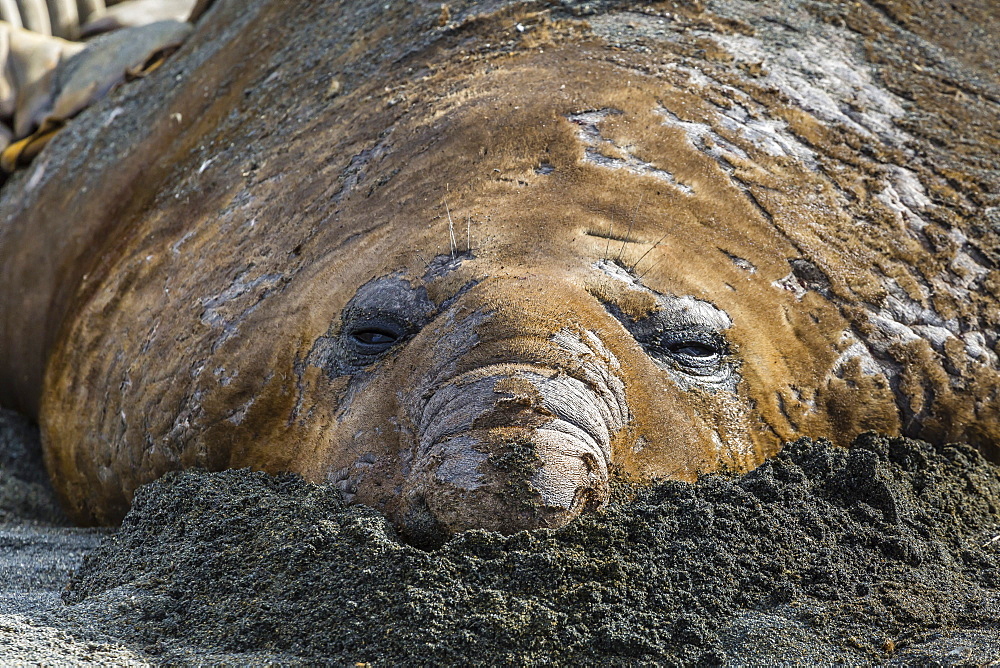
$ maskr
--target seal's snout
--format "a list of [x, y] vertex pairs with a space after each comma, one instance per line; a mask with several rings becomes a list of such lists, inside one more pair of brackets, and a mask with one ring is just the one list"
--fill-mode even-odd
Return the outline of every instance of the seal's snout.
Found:
[[559, 333], [549, 343], [555, 356], [564, 362], [557, 367], [504, 363], [471, 370], [438, 387], [423, 407], [419, 422], [419, 441], [403, 493], [401, 519], [404, 533], [415, 543], [434, 544], [450, 534], [478, 527], [508, 533], [523, 529], [561, 526], [583, 511], [597, 509], [606, 502], [613, 445], [629, 419], [622, 382], [614, 372], [609, 354], [592, 334], [581, 337]]

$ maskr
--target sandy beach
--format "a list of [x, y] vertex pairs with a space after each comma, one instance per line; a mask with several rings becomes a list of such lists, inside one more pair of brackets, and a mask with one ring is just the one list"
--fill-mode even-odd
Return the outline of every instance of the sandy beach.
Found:
[[784, 661], [902, 665], [993, 665], [1000, 657], [1000, 471], [966, 446], [935, 447], [916, 441], [862, 435], [851, 452], [805, 438], [745, 477], [710, 475], [693, 484], [668, 482], [650, 489], [619, 489], [609, 507], [558, 530], [534, 530], [506, 536], [478, 530], [458, 536], [436, 551], [423, 551], [401, 542], [384, 518], [365, 507], [345, 507], [335, 487], [309, 485], [298, 478], [240, 471], [174, 473], [140, 491], [133, 509], [118, 532], [62, 526], [37, 468], [15, 464], [33, 460], [30, 428], [5, 412], [2, 487], [0, 654], [23, 663], [211, 664], [559, 664], [747, 665]]

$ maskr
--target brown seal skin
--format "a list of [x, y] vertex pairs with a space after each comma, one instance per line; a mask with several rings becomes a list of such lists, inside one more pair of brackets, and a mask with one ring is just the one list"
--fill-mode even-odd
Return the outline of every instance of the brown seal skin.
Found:
[[[687, 480], [721, 467], [749, 470], [799, 434], [827, 435], [844, 444], [869, 429], [939, 440], [968, 440], [995, 455], [1000, 426], [995, 346], [997, 272], [988, 267], [964, 293], [927, 291], [951, 280], [955, 253], [917, 240], [899, 223], [900, 200], [877, 199], [890, 173], [933, 185], [938, 177], [902, 152], [805, 113], [777, 91], [717, 59], [702, 60], [702, 77], [670, 63], [694, 63], [683, 40], [623, 51], [591, 24], [518, 5], [487, 14], [456, 5], [449, 16], [334, 2], [319, 9], [263, 1], [216, 3], [169, 65], [81, 117], [20, 176], [4, 201], [0, 310], [0, 401], [39, 416], [48, 467], [69, 513], [83, 524], [120, 521], [135, 488], [171, 469], [243, 467], [300, 473], [312, 481], [335, 481], [352, 500], [382, 509], [412, 540], [428, 542], [473, 526], [503, 531], [557, 525], [606, 501], [612, 476], [641, 482], [663, 477]], [[780, 152], [747, 129], [765, 132], [773, 120], [793, 148]], [[892, 314], [918, 308], [942, 317], [904, 322]], [[704, 13], [676, 18], [713, 26]], [[944, 228], [939, 216], [926, 223], [926, 235]]]

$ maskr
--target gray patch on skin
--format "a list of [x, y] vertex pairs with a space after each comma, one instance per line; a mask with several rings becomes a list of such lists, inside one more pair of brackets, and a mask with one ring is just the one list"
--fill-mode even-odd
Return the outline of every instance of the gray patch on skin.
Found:
[[829, 297], [830, 292], [830, 281], [826, 274], [816, 265], [812, 262], [803, 258], [794, 258], [787, 260], [792, 270], [787, 276], [772, 282], [773, 287], [792, 292], [797, 300], [801, 300], [810, 290]]
[[252, 397], [229, 414], [225, 420], [236, 426], [241, 425], [247, 413], [256, 401], [256, 397]]
[[685, 121], [665, 107], [657, 107], [654, 111], [664, 117], [663, 125], [679, 128], [683, 130], [688, 140], [693, 147], [713, 158], [725, 171], [732, 171], [734, 158], [741, 160], [749, 160], [748, 154], [743, 150], [722, 137], [708, 124]]
[[606, 260], [600, 260], [593, 266], [610, 277], [623, 282], [631, 289], [655, 295], [661, 307], [671, 311], [678, 325], [702, 323], [719, 330], [727, 329], [732, 326], [732, 321], [726, 312], [705, 301], [689, 296], [678, 297], [659, 293], [643, 285], [638, 278], [616, 263]]
[[588, 330], [584, 332], [582, 338], [572, 330], [559, 330], [551, 339], [561, 349], [576, 354], [580, 362], [577, 372], [592, 391], [596, 392], [600, 400], [599, 407], [605, 412], [601, 414], [612, 432], [621, 428], [630, 421], [631, 416], [626, 399], [624, 383], [617, 374], [622, 369], [619, 361], [594, 332]]
[[870, 314], [869, 321], [875, 327], [873, 335], [868, 338], [869, 345], [881, 353], [888, 354], [891, 346], [895, 344], [905, 344], [922, 338], [908, 326], [877, 314]]
[[[879, 332], [869, 346], [874, 350], [882, 354], [892, 342], [905, 343], [920, 338], [925, 340], [939, 353], [944, 351], [944, 346], [949, 339], [956, 338], [962, 341], [966, 352], [974, 363], [994, 365], [998, 363], [998, 356], [992, 349], [997, 337], [995, 333], [969, 328], [969, 323], [963, 323], [955, 318], [945, 320], [937, 312], [915, 300], [892, 278], [882, 276], [882, 282], [889, 294], [880, 306], [869, 305], [869, 318]], [[891, 369], [887, 369], [886, 374], [893, 378]]]
[[[602, 382], [596, 387], [565, 374], [549, 377], [529, 372], [520, 376], [533, 384], [543, 399], [544, 407], [553, 413], [558, 419], [546, 425], [546, 429], [555, 429], [570, 434], [587, 445], [594, 457], [608, 466], [611, 458], [610, 445], [612, 437], [625, 426], [628, 414], [620, 410], [625, 401], [624, 385], [616, 375], [604, 374], [608, 382]], [[597, 360], [583, 360], [582, 364], [594, 367], [601, 366]], [[600, 371], [591, 371], [590, 378], [598, 376]]]
[[948, 235], [955, 244], [956, 250], [949, 268], [953, 274], [947, 278], [961, 289], [965, 290], [974, 289], [991, 270], [974, 258], [970, 251], [978, 254], [969, 243], [968, 237], [959, 228], [952, 228], [947, 230]]
[[358, 467], [369, 467], [374, 465], [377, 461], [377, 457], [374, 453], [370, 452], [362, 455], [357, 458], [354, 465]]
[[689, 296], [675, 297], [667, 295], [661, 295], [661, 304], [666, 306], [666, 310], [672, 311], [671, 323], [679, 327], [689, 325], [697, 325], [706, 324], [714, 329], [721, 330], [727, 329], [732, 326], [732, 321], [728, 314], [707, 302]]
[[478, 328], [489, 319], [491, 311], [475, 311], [457, 321], [453, 309], [445, 312], [444, 317], [433, 323], [431, 335], [438, 337], [438, 343], [435, 347], [427, 369], [414, 383], [413, 387], [407, 390], [411, 397], [406, 397], [401, 389], [399, 397], [400, 405], [413, 406], [412, 422], [422, 431], [428, 415], [428, 406], [435, 392], [451, 379], [455, 377], [459, 361], [479, 343]]
[[[762, 85], [774, 87], [794, 101], [795, 105], [830, 123], [840, 123], [869, 138], [876, 137], [894, 146], [906, 135], [893, 122], [904, 113], [903, 101], [874, 82], [859, 39], [842, 30], [830, 29], [810, 22], [811, 41], [797, 41], [789, 48], [775, 49], [771, 40], [765, 41], [755, 36], [701, 32], [695, 34], [715, 41], [729, 52], [739, 54], [743, 60], [765, 61], [767, 73], [759, 80]], [[781, 25], [771, 25], [772, 30], [781, 30]]]
[[[203, 324], [222, 330], [222, 334], [213, 344], [213, 352], [228, 340], [235, 336], [242, 321], [257, 309], [259, 305], [285, 278], [282, 274], [264, 274], [251, 279], [246, 278], [252, 269], [248, 268], [237, 275], [226, 289], [214, 296], [201, 299], [201, 305], [205, 308], [200, 317]], [[240, 301], [245, 303], [230, 307]]]
[[937, 350], [942, 350], [947, 340], [951, 338], [955, 338], [947, 329], [930, 325], [913, 325], [912, 330], [931, 344], [931, 346]]
[[[933, 310], [924, 306], [919, 302], [911, 298], [895, 279], [883, 277], [882, 282], [889, 294], [879, 310], [879, 315], [906, 325], [929, 325], [944, 328], [956, 335], [961, 332], [961, 325], [957, 319], [945, 320]], [[926, 299], [931, 295], [927, 292], [921, 295], [922, 299]]]
[[170, 245], [172, 255], [179, 255], [181, 246], [182, 246], [196, 234], [196, 230], [190, 230], [184, 234], [182, 237]]
[[477, 450], [478, 440], [473, 437], [465, 435], [460, 435], [435, 444], [428, 452], [428, 456], [443, 461], [434, 473], [435, 477], [443, 483], [468, 491], [472, 491], [482, 486], [483, 477], [478, 467], [488, 459], [488, 455]]
[[851, 331], [847, 330], [842, 333], [841, 341], [846, 347], [832, 366], [831, 373], [834, 377], [843, 378], [844, 369], [848, 362], [854, 359], [858, 359], [861, 370], [865, 375], [872, 376], [884, 375], [888, 376], [891, 371], [886, 365], [881, 363], [874, 358], [864, 343], [858, 340]]
[[627, 270], [613, 261], [603, 259], [592, 265], [597, 269], [603, 273], [625, 284], [628, 289], [640, 292], [647, 292], [651, 293], [654, 292], [642, 284], [640, 280], [633, 275]]
[[771, 285], [776, 288], [792, 292], [797, 300], [801, 300], [808, 291], [795, 274], [792, 272], [782, 278], [772, 282]]
[[220, 366], [213, 369], [212, 373], [218, 380], [221, 386], [226, 387], [230, 386], [234, 380], [239, 376], [239, 369], [235, 369], [228, 373], [224, 367]]
[[714, 158], [725, 171], [732, 172], [731, 156], [749, 160], [749, 154], [742, 148], [722, 136], [720, 131], [738, 135], [755, 147], [771, 156], [793, 158], [800, 161], [810, 169], [817, 169], [817, 154], [793, 134], [784, 120], [764, 117], [750, 110], [754, 102], [745, 92], [707, 76], [704, 72], [675, 63], [669, 63], [664, 68], [681, 71], [686, 74], [692, 85], [725, 92], [734, 102], [726, 107], [719, 107], [712, 125], [685, 121], [664, 107], [659, 107], [655, 110], [665, 118], [664, 124], [683, 129], [691, 145]]
[[[378, 461], [374, 453], [368, 452], [358, 456], [347, 466], [328, 472], [325, 477], [326, 481], [334, 485], [343, 493], [352, 495], [356, 494], [359, 470], [368, 470]], [[363, 431], [358, 431], [353, 436], [349, 449], [353, 452], [357, 452], [354, 442], [362, 435]]]
[[890, 166], [884, 189], [875, 194], [875, 198], [892, 212], [910, 237], [922, 243], [926, 242], [922, 233], [929, 223], [920, 214], [921, 210], [932, 204], [931, 200], [927, 197], [925, 189], [912, 171], [898, 166]]
[[350, 162], [341, 175], [341, 187], [330, 199], [335, 203], [339, 202], [357, 188], [367, 178], [369, 167], [377, 163], [391, 152], [391, 147], [388, 143], [388, 138], [393, 128], [389, 128], [375, 145], [362, 151], [351, 158]]
[[[584, 145], [584, 161], [609, 169], [624, 169], [638, 175], [649, 176], [664, 181], [684, 193], [690, 195], [694, 192], [690, 186], [677, 181], [673, 174], [639, 158], [632, 153], [633, 146], [620, 146], [601, 135], [598, 124], [610, 115], [621, 115], [622, 111], [615, 109], [590, 110], [571, 114], [566, 118], [578, 127], [577, 136]], [[615, 157], [603, 153], [601, 149], [623, 157]]]
[[536, 387], [545, 405], [557, 418], [537, 430], [533, 439], [542, 465], [531, 481], [547, 505], [570, 510], [578, 500], [578, 491], [597, 488], [607, 482], [612, 457], [611, 444], [614, 437], [632, 419], [627, 404], [624, 382], [615, 372], [621, 369], [619, 361], [603, 344], [595, 333], [588, 330], [581, 336], [570, 330], [561, 330], [552, 339], [561, 349], [577, 353], [581, 379], [562, 374], [553, 377], [531, 374], [524, 376]]
[[[163, 450], [171, 460], [177, 458], [172, 453], [179, 450], [175, 444], [187, 442], [193, 431], [192, 424], [199, 424], [204, 418], [205, 412], [202, 403], [204, 396], [204, 390], [197, 390], [192, 393], [189, 401], [183, 405], [182, 410], [176, 415], [169, 431], [159, 440]], [[158, 448], [155, 442], [150, 449], [148, 454], [153, 454]]]
[[442, 277], [460, 268], [463, 262], [476, 259], [469, 249], [465, 251], [457, 251], [453, 254], [441, 254], [436, 256], [426, 264], [426, 271], [422, 278], [426, 282]]
[[423, 407], [418, 423], [419, 443], [418, 456], [423, 457], [433, 445], [449, 437], [471, 430], [476, 419], [496, 406], [496, 397], [494, 388], [498, 380], [507, 376], [496, 373], [496, 368], [489, 366], [484, 377], [474, 377], [483, 370], [461, 376], [437, 389]]
[[991, 207], [987, 207], [984, 211], [985, 220], [994, 231], [1000, 230], [1000, 206], [995, 206]]
[[803, 258], [795, 258], [787, 260], [794, 274], [806, 288], [815, 291], [826, 294], [829, 290], [830, 286], [830, 281], [825, 272], [812, 262]]
[[724, 250], [719, 249], [734, 265], [751, 274], [756, 273], [757, 269], [750, 261]]
[[343, 467], [329, 472], [325, 476], [326, 481], [330, 483], [336, 483], [349, 477], [349, 467]]
[[975, 331], [963, 334], [960, 338], [964, 342], [966, 353], [978, 362], [996, 367], [998, 364], [998, 357], [996, 353], [989, 348], [985, 337], [982, 332]]
[[[816, 154], [789, 131], [785, 120], [755, 117], [750, 114], [746, 107], [734, 103], [730, 108], [720, 110], [718, 120], [720, 127], [730, 132], [737, 132], [759, 149], [774, 157], [789, 157], [797, 159], [812, 169], [816, 167]], [[730, 89], [741, 97], [746, 95], [734, 89]]]

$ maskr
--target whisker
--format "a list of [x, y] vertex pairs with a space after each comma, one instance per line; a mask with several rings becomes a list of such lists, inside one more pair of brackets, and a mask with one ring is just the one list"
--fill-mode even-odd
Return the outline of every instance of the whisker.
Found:
[[602, 259], [607, 260], [610, 256], [610, 243], [613, 236], [614, 223], [613, 216], [611, 216], [608, 237], [605, 254]]
[[454, 230], [454, 225], [447, 202], [444, 202], [448, 219], [449, 240], [450, 252], [453, 261], [455, 258], [455, 253], [457, 245]]
[[467, 216], [467, 252], [471, 254], [471, 216]]
[[430, 269], [430, 264], [418, 251], [414, 251], [415, 253], [421, 261], [425, 263], [425, 268]]
[[654, 263], [645, 271], [641, 274], [639, 276], [640, 281], [647, 273], [657, 266], [662, 262], [664, 258], [660, 258], [660, 260], [658, 260]]
[[644, 197], [644, 193], [642, 193], [633, 212], [622, 246], [615, 260], [616, 262], [620, 262], [621, 256], [631, 235], [632, 228], [633, 228], [637, 213]]
[[639, 263], [654, 249], [664, 240], [668, 233], [665, 233], [662, 237], [649, 248], [632, 266], [630, 270], [634, 272]]

